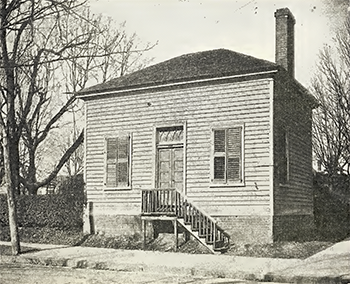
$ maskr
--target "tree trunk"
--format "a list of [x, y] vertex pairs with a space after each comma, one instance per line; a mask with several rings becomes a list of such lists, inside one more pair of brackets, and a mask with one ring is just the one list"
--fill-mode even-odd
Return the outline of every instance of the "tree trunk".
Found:
[[20, 254], [20, 243], [17, 224], [17, 215], [15, 195], [15, 185], [12, 178], [13, 176], [11, 164], [10, 142], [7, 135], [6, 131], [4, 128], [3, 143], [4, 163], [6, 187], [7, 191], [8, 209], [9, 222], [11, 242], [12, 248], [12, 255], [16, 255]]
[[14, 194], [19, 195], [20, 195], [19, 176], [19, 153], [18, 146], [19, 142], [17, 138], [14, 138], [10, 140], [9, 147], [9, 151], [10, 155], [9, 158], [11, 170], [11, 172], [13, 187]]
[[28, 147], [28, 151], [29, 165], [28, 171], [26, 179], [26, 186], [29, 194], [32, 195], [36, 195], [38, 190], [38, 188], [39, 187], [35, 186], [37, 182], [36, 178], [36, 174], [35, 157], [36, 149], [34, 148]]

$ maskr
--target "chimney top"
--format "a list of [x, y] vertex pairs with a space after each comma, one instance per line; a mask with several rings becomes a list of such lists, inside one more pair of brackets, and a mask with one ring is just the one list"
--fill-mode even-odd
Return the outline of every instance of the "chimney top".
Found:
[[289, 18], [292, 23], [293, 24], [297, 23], [296, 22], [294, 17], [290, 10], [287, 8], [281, 8], [276, 10], [275, 15], [276, 18], [280, 17], [284, 17]]
[[294, 31], [295, 19], [293, 15], [288, 8], [282, 8], [276, 10], [275, 14], [276, 22], [276, 39], [275, 60], [277, 64], [285, 68], [288, 73], [294, 78]]

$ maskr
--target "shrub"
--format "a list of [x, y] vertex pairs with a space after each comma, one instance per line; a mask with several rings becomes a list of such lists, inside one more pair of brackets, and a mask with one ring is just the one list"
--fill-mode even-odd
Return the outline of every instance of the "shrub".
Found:
[[[18, 225], [21, 227], [46, 227], [66, 229], [78, 228], [82, 228], [83, 222], [83, 209], [84, 201], [81, 199], [77, 199], [70, 195], [58, 194], [60, 195], [22, 195], [17, 197], [17, 207]], [[4, 226], [8, 226], [8, 209], [6, 195], [0, 195], [0, 225]]]
[[336, 185], [331, 191], [329, 188], [329, 182], [327, 176], [321, 173], [317, 173], [314, 178], [314, 213], [316, 226], [320, 239], [327, 240], [337, 241], [345, 238], [350, 235], [350, 212], [349, 195], [350, 197], [349, 188], [349, 180], [347, 176], [340, 175], [336, 178], [336, 182], [332, 181]]
[[0, 194], [0, 227], [3, 226], [7, 226], [8, 224], [8, 207], [6, 194]]
[[63, 178], [61, 182], [59, 182], [59, 183], [57, 191], [58, 194], [69, 196], [76, 199], [85, 201], [84, 190], [84, 181], [83, 176], [84, 175], [80, 174], [75, 176]]

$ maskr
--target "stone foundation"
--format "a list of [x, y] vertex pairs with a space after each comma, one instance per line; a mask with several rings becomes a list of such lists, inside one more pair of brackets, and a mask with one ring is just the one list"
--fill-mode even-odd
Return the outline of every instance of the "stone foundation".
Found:
[[84, 218], [84, 233], [91, 233], [102, 234], [108, 236], [133, 235], [142, 235], [141, 219], [139, 215], [134, 216], [126, 215], [102, 215], [98, 214], [100, 215], [96, 215], [88, 217], [88, 216]]
[[249, 244], [258, 243], [271, 243], [273, 242], [271, 218], [270, 216], [217, 216], [213, 217], [218, 221], [219, 226], [225, 230], [231, 237], [231, 243]]
[[[313, 238], [315, 227], [313, 215], [285, 215], [270, 217], [272, 216], [254, 216], [212, 216], [218, 221], [218, 225], [228, 233], [231, 237], [231, 243], [243, 244], [266, 243], [271, 243], [275, 241], [305, 241]], [[84, 232], [102, 234], [109, 236], [132, 235], [138, 235], [142, 236], [142, 223], [140, 215], [114, 215], [92, 214], [88, 207], [84, 217]], [[174, 230], [171, 222], [166, 223], [158, 221], [147, 221], [146, 226], [147, 236], [152, 237], [158, 233], [170, 233]]]

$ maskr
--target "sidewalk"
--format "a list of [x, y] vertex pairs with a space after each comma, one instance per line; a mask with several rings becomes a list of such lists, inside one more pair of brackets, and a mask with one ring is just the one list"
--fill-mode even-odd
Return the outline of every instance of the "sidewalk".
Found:
[[[250, 280], [258, 280], [300, 283], [350, 283], [350, 275], [347, 274], [350, 269], [349, 241], [338, 244], [305, 260], [293, 259], [277, 259], [244, 257], [221, 255], [201, 255], [133, 250], [121, 250], [85, 247], [70, 247], [21, 243], [22, 246], [39, 249], [41, 250], [25, 253], [17, 257], [12, 257], [12, 261], [46, 265], [63, 266], [75, 268], [81, 268], [104, 269], [120, 271], [153, 271], [183, 275], [210, 276], [226, 278], [234, 278]], [[0, 245], [11, 245], [7, 242], [0, 242]]]
[[277, 281], [295, 283], [350, 283], [350, 240], [334, 244], [333, 246], [310, 257], [295, 265], [293, 265], [285, 269], [281, 269], [271, 272], [266, 275], [265, 280], [272, 281]]

